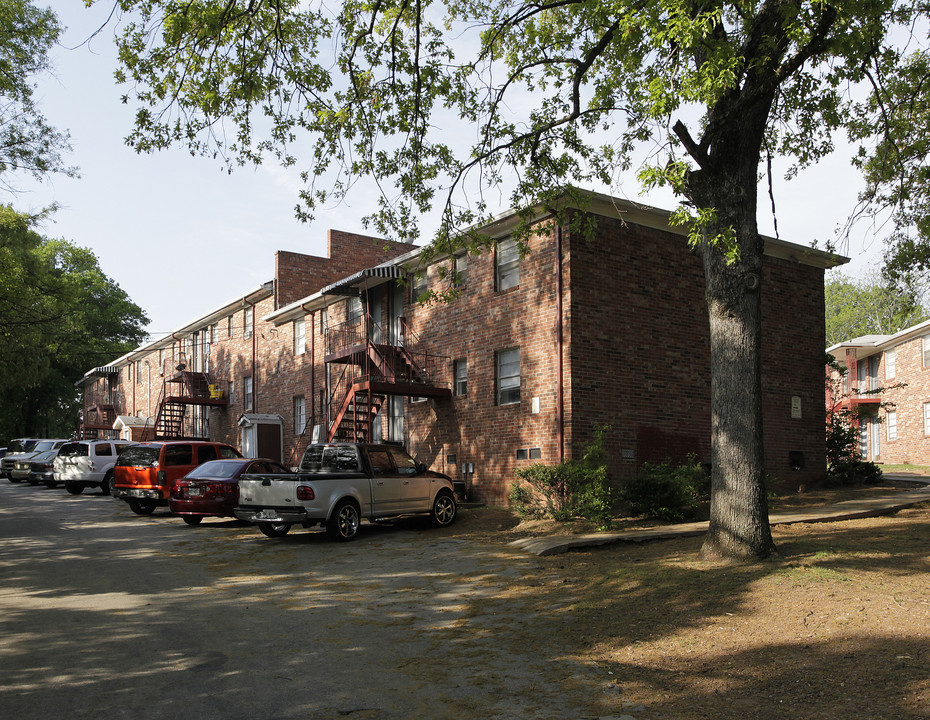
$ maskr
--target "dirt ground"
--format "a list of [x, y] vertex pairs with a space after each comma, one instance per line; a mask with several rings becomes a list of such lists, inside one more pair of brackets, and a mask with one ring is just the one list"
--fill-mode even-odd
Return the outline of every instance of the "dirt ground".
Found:
[[[745, 713], [761, 720], [788, 718], [822, 719], [930, 718], [930, 502], [892, 515], [860, 520], [773, 527], [780, 557], [758, 565], [722, 566], [697, 560], [701, 538], [620, 544], [539, 559], [547, 572], [533, 577], [532, 586], [511, 590], [534, 595], [539, 608], [560, 605], [574, 617], [574, 636], [564, 639], [567, 654], [605, 673], [614, 697], [604, 715], [650, 719], [738, 718]], [[542, 521], [521, 523], [507, 509], [485, 508], [464, 511], [452, 532], [477, 542], [501, 542], [529, 535], [591, 531], [583, 522], [569, 527]], [[813, 506], [864, 495], [895, 493], [893, 486], [815, 491], [771, 500], [772, 510]], [[650, 524], [628, 519], [617, 526], [646, 526]]]

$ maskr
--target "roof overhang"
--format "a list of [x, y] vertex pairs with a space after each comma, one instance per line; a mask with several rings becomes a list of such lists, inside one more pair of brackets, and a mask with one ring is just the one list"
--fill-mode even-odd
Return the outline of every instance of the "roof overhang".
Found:
[[358, 296], [364, 291], [392, 280], [404, 277], [405, 273], [402, 267], [393, 264], [384, 264], [362, 270], [352, 275], [342, 279], [323, 288], [318, 292], [321, 295]]

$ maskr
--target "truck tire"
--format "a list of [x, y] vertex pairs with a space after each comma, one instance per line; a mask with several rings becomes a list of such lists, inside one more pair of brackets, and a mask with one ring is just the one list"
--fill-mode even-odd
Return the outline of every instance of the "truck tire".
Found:
[[154, 511], [156, 506], [154, 502], [149, 500], [142, 500], [134, 498], [128, 500], [129, 507], [134, 514], [143, 515], [151, 515]]
[[331, 539], [344, 542], [353, 540], [357, 535], [361, 519], [358, 507], [352, 500], [344, 499], [337, 504], [326, 524], [326, 530]]
[[68, 493], [74, 495], [78, 495], [83, 492], [84, 486], [80, 484], [65, 482], [65, 488]]
[[446, 527], [452, 524], [456, 518], [457, 510], [457, 506], [453, 494], [445, 490], [441, 490], [436, 496], [434, 500], [431, 512], [431, 519], [433, 524], [438, 527]]
[[266, 536], [272, 538], [279, 538], [285, 536], [289, 531], [292, 526], [288, 523], [282, 523], [260, 522], [258, 525], [260, 531]]
[[111, 471], [106, 474], [102, 483], [101, 484], [101, 490], [104, 495], [114, 496], [114, 486], [115, 480], [112, 471]]

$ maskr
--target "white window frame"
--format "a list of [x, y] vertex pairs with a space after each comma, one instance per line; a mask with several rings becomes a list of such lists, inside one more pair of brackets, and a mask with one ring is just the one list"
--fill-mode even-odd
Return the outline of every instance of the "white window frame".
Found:
[[500, 406], [505, 405], [519, 404], [521, 400], [521, 390], [520, 347], [498, 351], [495, 355], [495, 404]]
[[428, 270], [424, 270], [421, 275], [419, 271], [411, 276], [411, 303], [415, 303], [419, 302], [420, 297], [428, 292], [429, 285], [428, 276]]
[[455, 275], [454, 286], [457, 288], [463, 288], [467, 286], [467, 278], [468, 258], [467, 254], [463, 254], [454, 257], [453, 266], [453, 270]]
[[520, 251], [516, 241], [509, 237], [498, 241], [496, 246], [495, 259], [495, 288], [498, 292], [508, 290], [519, 286], [520, 278]]
[[303, 355], [306, 351], [306, 325], [305, 318], [300, 318], [293, 321], [294, 343], [294, 355]]
[[885, 351], [885, 380], [893, 379], [896, 374], [896, 348], [891, 348]]
[[244, 411], [250, 411], [254, 408], [253, 399], [253, 378], [250, 376], [243, 376], [243, 407]]
[[346, 301], [346, 307], [345, 311], [346, 317], [346, 326], [354, 326], [361, 323], [364, 313], [362, 303], [360, 297], [349, 297]]
[[243, 338], [246, 339], [251, 338], [254, 331], [254, 324], [253, 307], [248, 307], [243, 310]]
[[464, 357], [453, 361], [453, 367], [454, 389], [453, 394], [456, 396], [463, 396], [467, 395], [467, 380], [468, 382], [467, 361]]
[[294, 434], [300, 436], [306, 428], [307, 421], [306, 402], [305, 396], [300, 395], [293, 398], [294, 420]]
[[930, 402], [928, 402], [923, 404], [924, 435], [930, 435]]
[[897, 415], [896, 410], [886, 410], [885, 421], [888, 441], [892, 441], [897, 440]]

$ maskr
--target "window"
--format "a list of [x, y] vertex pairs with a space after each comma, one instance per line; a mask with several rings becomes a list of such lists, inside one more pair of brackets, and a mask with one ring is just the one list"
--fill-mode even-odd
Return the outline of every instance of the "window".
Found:
[[165, 350], [160, 348], [158, 355], [159, 372], [163, 372], [165, 363]]
[[295, 396], [293, 400], [294, 410], [294, 429], [295, 435], [300, 435], [305, 431], [307, 419], [306, 410], [306, 400], [304, 396]]
[[892, 441], [897, 439], [897, 426], [896, 411], [892, 410], [888, 410], [885, 417], [887, 432], [887, 440]]
[[234, 381], [228, 381], [227, 386], [227, 394], [228, 402], [230, 403], [234, 402], [235, 398], [234, 392], [235, 388]]
[[421, 275], [419, 272], [412, 276], [411, 291], [411, 302], [416, 303], [422, 295], [426, 294], [428, 287], [428, 279], [426, 274], [427, 270], [423, 270]]
[[212, 344], [216, 343], [217, 339], [218, 331], [218, 324], [213, 324], [209, 326], [208, 338], [209, 336], [209, 342], [212, 346]]
[[930, 435], [930, 403], [924, 403], [923, 406], [924, 428], [924, 435]]
[[519, 248], [514, 240], [508, 238], [497, 243], [495, 278], [496, 290], [503, 291], [518, 286], [520, 278], [520, 257]]
[[215, 447], [210, 445], [202, 445], [197, 447], [197, 458], [198, 464], [202, 464], [206, 462], [212, 461], [217, 459], [217, 451]]
[[520, 352], [518, 348], [499, 351], [496, 356], [496, 405], [520, 403], [520, 387], [521, 383], [520, 372]]
[[467, 283], [467, 271], [468, 259], [467, 255], [459, 255], [454, 258], [453, 267], [455, 274], [454, 286], [458, 288], [466, 287]]
[[243, 377], [243, 406], [244, 410], [252, 410], [253, 390], [253, 386], [252, 377], [248, 376]]
[[294, 351], [295, 355], [301, 355], [305, 353], [306, 349], [306, 326], [304, 317], [293, 322], [294, 340]]
[[885, 379], [893, 379], [896, 374], [896, 352], [894, 347], [885, 352]]
[[353, 326], [359, 324], [362, 318], [362, 308], [361, 299], [357, 297], [352, 297], [347, 299], [346, 304], [346, 319], [347, 325]]
[[232, 338], [234, 334], [234, 315], [230, 315], [227, 319], [227, 337]]
[[193, 457], [193, 449], [191, 445], [185, 444], [180, 445], [169, 445], [165, 446], [164, 450], [165, 466], [178, 465], [191, 465]]
[[249, 307], [244, 309], [243, 314], [243, 326], [244, 330], [243, 337], [247, 339], [251, 337], [253, 333], [253, 308]]
[[322, 308], [320, 312], [320, 335], [326, 335], [328, 331], [328, 312], [327, 308]]
[[459, 396], [467, 395], [467, 364], [466, 359], [458, 359], [453, 362], [454, 376], [454, 395]]

